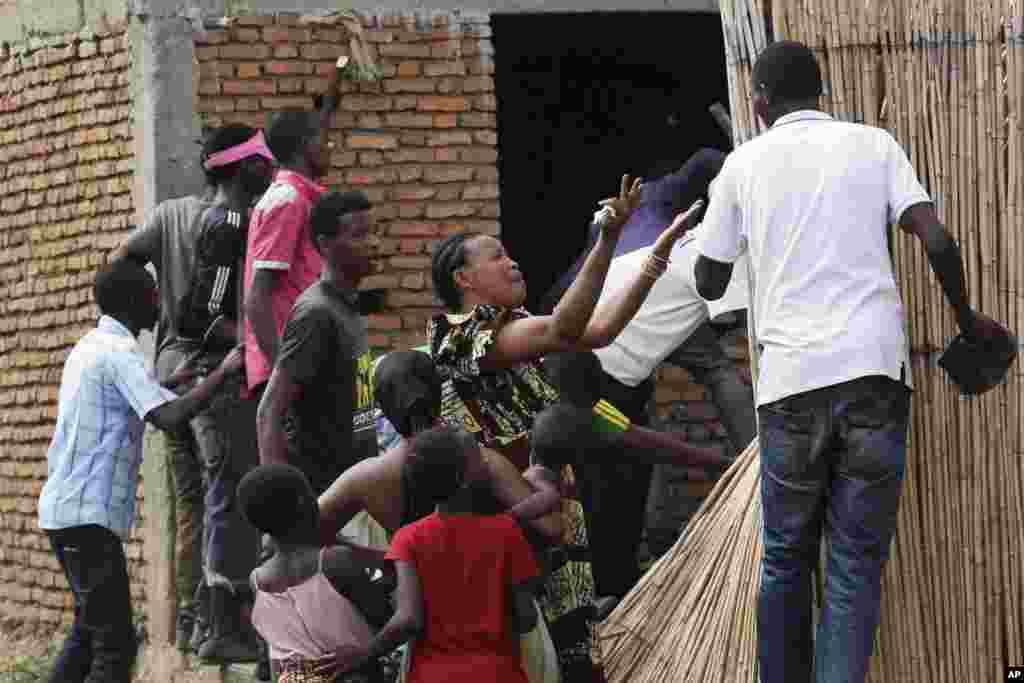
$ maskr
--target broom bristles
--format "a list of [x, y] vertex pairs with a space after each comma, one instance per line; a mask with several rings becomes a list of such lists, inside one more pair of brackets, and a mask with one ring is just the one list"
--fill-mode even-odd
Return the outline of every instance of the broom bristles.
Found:
[[708, 683], [749, 681], [756, 683], [756, 623], [753, 615], [760, 576], [761, 540], [760, 462], [757, 441], [752, 442], [721, 477], [673, 547], [654, 564], [634, 588], [596, 630], [607, 683], [647, 683], [671, 681]]

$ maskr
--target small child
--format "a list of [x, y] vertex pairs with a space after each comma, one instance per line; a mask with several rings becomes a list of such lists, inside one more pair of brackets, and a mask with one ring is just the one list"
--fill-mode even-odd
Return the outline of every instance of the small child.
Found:
[[252, 572], [251, 582], [255, 595], [252, 617], [253, 625], [269, 646], [272, 669], [279, 683], [312, 683], [335, 681], [350, 683], [369, 683], [379, 676], [378, 660], [374, 658], [351, 670], [337, 671], [334, 661], [337, 652], [345, 648], [366, 646], [373, 641], [375, 628], [387, 621], [391, 612], [387, 593], [370, 580], [367, 570], [375, 567], [358, 562], [350, 550], [341, 546], [320, 549], [317, 500], [310, 485], [300, 470], [285, 464], [260, 465], [245, 475], [238, 487], [238, 501], [243, 514], [250, 523], [274, 539], [277, 553]]
[[[487, 475], [478, 444], [470, 434], [451, 427], [438, 427], [419, 434], [412, 443], [417, 456], [411, 465], [414, 485], [437, 501], [436, 512], [397, 531], [387, 556], [395, 561], [399, 584], [397, 610], [403, 609], [403, 575], [422, 587], [422, 612], [427, 616], [422, 637], [416, 642], [406, 683], [481, 683], [527, 683], [517, 634], [529, 631], [538, 615], [530, 594], [540, 571], [519, 524], [508, 515], [479, 515], [472, 512], [472, 486]], [[416, 600], [412, 591], [406, 591], [404, 601]]]

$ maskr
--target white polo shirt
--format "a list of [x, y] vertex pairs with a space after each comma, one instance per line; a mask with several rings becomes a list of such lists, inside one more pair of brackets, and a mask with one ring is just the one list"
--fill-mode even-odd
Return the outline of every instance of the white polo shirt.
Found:
[[754, 310], [758, 340], [763, 348], [757, 394], [761, 405], [795, 394], [871, 375], [909, 379], [908, 344], [901, 302], [887, 246], [887, 225], [898, 222], [906, 208], [930, 200], [900, 145], [883, 129], [836, 121], [820, 111], [798, 111], [778, 119], [770, 130], [736, 149], [727, 159], [714, 185], [698, 246], [699, 252], [716, 261], [732, 262], [749, 250], [755, 286]]
[[[637, 386], [649, 377], [661, 362], [687, 340], [702, 323], [720, 314], [746, 308], [749, 303], [745, 259], [738, 266], [724, 296], [717, 301], [707, 302], [698, 294], [694, 277], [694, 268], [698, 254], [696, 247], [701, 226], [696, 226], [674, 245], [666, 273], [657, 280], [637, 313], [611, 345], [595, 351], [605, 372], [627, 386]], [[601, 298], [606, 298], [636, 278], [652, 249], [648, 246], [613, 259], [609, 268]]]

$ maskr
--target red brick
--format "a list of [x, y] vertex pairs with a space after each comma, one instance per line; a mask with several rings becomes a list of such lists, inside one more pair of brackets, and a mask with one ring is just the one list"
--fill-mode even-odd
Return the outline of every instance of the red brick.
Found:
[[270, 110], [299, 109], [307, 109], [311, 108], [311, 103], [309, 98], [305, 96], [280, 96], [278, 97], [265, 97], [261, 99], [262, 108]]
[[415, 270], [429, 268], [431, 264], [431, 258], [422, 256], [393, 256], [388, 259], [389, 264], [400, 269]]
[[388, 226], [388, 234], [401, 237], [426, 237], [437, 236], [439, 233], [439, 227], [437, 223], [417, 222], [395, 222]]
[[308, 42], [312, 36], [312, 32], [306, 28], [294, 28], [278, 26], [269, 26], [262, 29], [262, 37], [264, 41], [271, 43], [297, 43]]
[[237, 65], [237, 74], [238, 78], [248, 79], [249, 78], [258, 78], [262, 75], [261, 70], [261, 65], [258, 63], [241, 63]]
[[419, 166], [404, 166], [398, 168], [399, 181], [405, 183], [420, 180], [423, 175], [423, 169]]
[[371, 29], [363, 32], [364, 39], [369, 43], [392, 43], [395, 38], [394, 32], [386, 30], [375, 29]]
[[236, 111], [260, 111], [260, 100], [254, 97], [239, 97], [234, 99]]
[[392, 98], [384, 96], [368, 95], [358, 94], [360, 95], [348, 95], [341, 98], [340, 109], [351, 111], [387, 111], [392, 109]]
[[465, 187], [462, 193], [462, 198], [468, 200], [476, 200], [497, 199], [499, 196], [499, 187], [495, 184], [488, 184], [486, 185], [470, 185]]
[[381, 166], [384, 160], [382, 152], [376, 151], [366, 151], [359, 153], [359, 165], [368, 167]]
[[423, 74], [430, 77], [449, 76], [461, 76], [466, 74], [466, 66], [464, 62], [453, 60], [446, 60], [444, 61], [437, 61], [425, 62], [423, 65]]
[[395, 111], [415, 110], [417, 106], [417, 95], [397, 95], [394, 99], [393, 107]]
[[340, 167], [352, 166], [356, 164], [357, 156], [356, 152], [347, 151], [343, 152], [334, 152], [331, 156], [331, 166]]
[[304, 79], [295, 77], [284, 77], [276, 79], [278, 90], [278, 92], [283, 94], [288, 93], [297, 93], [304, 92]]
[[[360, 283], [360, 287], [364, 289], [393, 289], [398, 287], [400, 281], [398, 276], [389, 274], [387, 275], [378, 274], [365, 277]], [[375, 206], [375, 214], [376, 208], [380, 208]]]
[[[397, 291], [393, 291], [388, 293], [386, 301], [389, 307], [396, 308], [403, 308], [413, 306], [432, 306], [434, 302], [433, 294], [429, 292]], [[393, 263], [399, 259], [418, 262], [426, 261], [428, 266], [430, 259], [426, 257], [393, 257], [389, 260]], [[411, 268], [427, 267], [425, 266], [409, 266]]]
[[418, 97], [417, 109], [423, 111], [446, 111], [450, 112], [463, 111], [468, 111], [471, 107], [470, 102], [466, 97], [450, 96], [426, 95]]
[[220, 57], [227, 59], [256, 60], [262, 60], [266, 59], [270, 56], [271, 50], [269, 46], [262, 44], [227, 44], [216, 48]]
[[315, 43], [300, 46], [300, 54], [304, 59], [321, 60], [335, 60], [346, 52], [345, 47], [339, 44], [321, 43]]
[[391, 184], [397, 181], [397, 175], [394, 169], [386, 168], [379, 169], [354, 169], [346, 172], [345, 176], [347, 184], [356, 185]]
[[476, 207], [471, 204], [454, 202], [455, 203], [432, 204], [428, 205], [426, 213], [427, 218], [434, 219], [443, 219], [455, 217], [468, 217], [476, 214]]
[[498, 181], [499, 177], [498, 169], [494, 166], [481, 166], [476, 169], [476, 174], [475, 179], [480, 182], [496, 183]]
[[394, 149], [398, 147], [398, 141], [394, 135], [380, 134], [352, 134], [347, 137], [347, 147], [354, 149], [372, 149], [381, 150]]
[[432, 149], [402, 148], [395, 151], [386, 153], [388, 160], [393, 163], [407, 163], [411, 162], [422, 163], [428, 163], [434, 161], [434, 154]]
[[393, 347], [393, 343], [390, 337], [386, 334], [374, 333], [368, 334], [368, 345], [373, 349], [389, 349]]
[[459, 126], [469, 128], [492, 128], [496, 129], [497, 125], [496, 115], [488, 112], [462, 112], [459, 118]]
[[459, 122], [459, 115], [447, 113], [443, 114], [436, 114], [433, 118], [433, 127], [438, 128], [454, 128], [458, 126]]
[[472, 59], [469, 63], [468, 70], [470, 74], [477, 75], [490, 75], [494, 74], [495, 68], [492, 57], [482, 55]]
[[234, 39], [241, 42], [252, 43], [260, 41], [261, 37], [261, 33], [260, 30], [253, 28], [234, 28], [231, 32]]
[[474, 169], [466, 166], [429, 166], [424, 169], [424, 178], [426, 182], [433, 183], [465, 182], [472, 180], [474, 173]]
[[280, 45], [276, 45], [273, 50], [273, 55], [275, 58], [282, 59], [293, 58], [298, 57], [299, 51], [296, 46], [288, 44], [282, 44]]
[[221, 89], [219, 81], [213, 80], [201, 80], [198, 85], [198, 92], [202, 95], [214, 95], [219, 94]]
[[462, 56], [462, 43], [458, 40], [447, 40], [434, 43], [430, 46], [430, 56], [435, 59], [450, 59]]
[[[401, 279], [401, 286], [406, 289], [425, 289], [427, 285], [426, 277], [424, 273], [416, 273], [403, 276]], [[426, 323], [426, 319], [417, 317], [413, 326], [417, 328], [422, 328]], [[403, 316], [403, 325], [406, 320]]]
[[495, 94], [484, 94], [476, 97], [473, 103], [474, 109], [485, 111], [496, 111], [497, 107], [497, 102]]
[[420, 63], [415, 61], [404, 61], [398, 64], [396, 73], [399, 78], [406, 78], [415, 77], [420, 74]]
[[423, 93], [430, 93], [435, 91], [437, 84], [435, 80], [424, 78], [400, 78], [384, 80], [384, 91], [390, 93], [408, 92]]
[[492, 146], [497, 146], [498, 142], [498, 136], [496, 131], [492, 130], [477, 130], [479, 131], [474, 131], [473, 136], [475, 143]]
[[232, 23], [239, 26], [267, 26], [275, 23], [275, 17], [271, 15], [250, 14], [248, 15], [237, 15], [232, 17]]
[[434, 161], [448, 163], [453, 163], [459, 161], [459, 151], [455, 148], [443, 147], [445, 148], [438, 148], [434, 150]]
[[203, 61], [216, 59], [219, 55], [220, 48], [216, 46], [197, 46], [195, 49], [195, 56], [198, 61]]
[[361, 128], [379, 128], [383, 127], [383, 120], [380, 114], [376, 113], [370, 113], [366, 114], [360, 114], [357, 118], [357, 126]]
[[426, 145], [426, 135], [421, 132], [402, 132], [399, 138], [400, 142], [403, 146], [411, 146], [420, 147]]
[[426, 145], [434, 147], [454, 145], [467, 145], [472, 143], [472, 137], [469, 131], [443, 131], [430, 134]]
[[431, 49], [430, 44], [390, 43], [378, 45], [378, 54], [382, 57], [390, 57], [410, 59], [422, 59], [431, 57]]
[[335, 43], [340, 43], [346, 38], [347, 33], [339, 29], [320, 27], [316, 27], [313, 31], [312, 37], [310, 39], [320, 42]]
[[404, 203], [399, 206], [398, 213], [398, 217], [404, 220], [422, 218], [425, 214], [426, 209], [425, 205], [417, 203]]
[[225, 80], [222, 84], [222, 89], [225, 95], [261, 95], [274, 94], [276, 91], [276, 86], [273, 80]]
[[268, 74], [281, 76], [294, 75], [306, 75], [311, 74], [314, 66], [304, 61], [270, 61], [265, 67]]
[[494, 79], [489, 76], [475, 76], [467, 78], [462, 81], [464, 91], [468, 93], [471, 92], [494, 92]]
[[405, 128], [433, 128], [434, 122], [432, 115], [428, 114], [421, 114], [409, 112], [402, 112], [400, 113], [390, 113], [385, 115], [384, 120], [384, 125], [388, 127]]
[[467, 148], [460, 150], [459, 154], [460, 160], [466, 163], [485, 164], [492, 164], [497, 162], [498, 158], [498, 153], [496, 149], [492, 148]]

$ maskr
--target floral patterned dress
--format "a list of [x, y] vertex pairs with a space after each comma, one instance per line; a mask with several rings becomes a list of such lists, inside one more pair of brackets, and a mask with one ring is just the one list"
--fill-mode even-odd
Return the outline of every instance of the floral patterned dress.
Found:
[[[509, 321], [529, 315], [524, 309], [510, 310], [491, 305], [479, 305], [466, 314], [436, 315], [428, 324], [427, 335], [430, 353], [445, 384], [442, 413], [445, 420], [475, 433], [481, 443], [501, 452], [518, 443], [525, 443], [537, 413], [558, 400], [558, 392], [549, 382], [538, 360], [495, 370], [482, 370], [478, 362], [488, 352], [500, 327]], [[549, 621], [553, 621], [577, 608], [591, 604], [593, 597], [593, 581], [589, 563], [569, 562], [549, 577], [542, 606]], [[586, 546], [587, 541], [582, 508], [578, 501], [564, 498], [563, 509], [567, 544]], [[568, 465], [563, 473], [563, 484], [570, 489], [573, 473]], [[561, 658], [582, 653], [559, 652]], [[585, 641], [579, 645], [584, 651], [590, 647]]]

